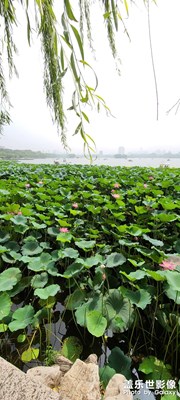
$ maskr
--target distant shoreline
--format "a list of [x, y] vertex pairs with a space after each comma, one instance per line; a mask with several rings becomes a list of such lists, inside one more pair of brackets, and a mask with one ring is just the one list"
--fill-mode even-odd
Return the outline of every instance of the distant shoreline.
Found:
[[[75, 159], [81, 159], [85, 156], [83, 154], [63, 153], [59, 154], [51, 153], [44, 153], [40, 151], [24, 150], [12, 149], [8, 149], [0, 147], [0, 161], [9, 161], [13, 160], [17, 161], [22, 160], [29, 160], [40, 159], [44, 160], [49, 159], [53, 159], [57, 161], [62, 159], [66, 159], [70, 160]], [[149, 153], [142, 153], [140, 154], [135, 152], [135, 153], [122, 154], [118, 153], [110, 154], [92, 154], [93, 160], [101, 160], [106, 161], [106, 159], [126, 160], [137, 159], [165, 159], [168, 161], [172, 159], [176, 159], [180, 158], [180, 152], [174, 153], [167, 152], [159, 154], [155, 152]]]
[[[165, 158], [142, 158], [138, 157], [134, 158], [119, 158], [109, 157], [107, 158], [97, 158], [92, 160], [92, 165], [96, 165], [98, 166], [105, 165], [115, 167], [135, 167], [137, 166], [142, 167], [157, 168], [166, 166], [172, 168], [180, 168], [180, 158], [173, 158], [169, 159]], [[90, 160], [84, 157], [67, 158], [62, 158], [57, 159], [52, 158], [40, 159], [24, 159], [18, 160], [18, 163], [23, 164], [23, 163], [28, 164], [54, 164], [54, 166], [59, 166], [71, 164], [72, 165], [85, 165], [90, 164]]]

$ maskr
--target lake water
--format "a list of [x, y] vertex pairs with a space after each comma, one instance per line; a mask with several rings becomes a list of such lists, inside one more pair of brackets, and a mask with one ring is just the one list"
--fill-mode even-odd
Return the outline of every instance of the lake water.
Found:
[[[180, 158], [174, 158], [170, 159], [164, 158], [123, 158], [125, 159], [110, 157], [108, 158], [98, 158], [93, 160], [93, 165], [100, 165], [119, 166], [134, 167], [132, 166], [151, 167], [158, 167], [161, 165], [166, 165], [170, 167], [180, 168]], [[90, 162], [84, 157], [77, 157], [75, 158], [69, 158], [65, 159], [61, 158], [56, 160], [59, 162], [59, 165], [74, 164], [82, 164], [80, 165], [90, 164]], [[21, 160], [20, 159], [19, 163], [38, 164], [54, 164], [55, 159], [49, 158], [44, 159]]]

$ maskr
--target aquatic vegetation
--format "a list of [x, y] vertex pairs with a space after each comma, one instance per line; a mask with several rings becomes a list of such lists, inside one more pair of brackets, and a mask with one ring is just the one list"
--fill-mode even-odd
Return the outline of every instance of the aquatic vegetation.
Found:
[[[164, 372], [168, 364], [168, 379], [178, 376], [179, 339], [180, 269], [179, 257], [180, 249], [180, 240], [179, 236], [180, 220], [179, 210], [180, 206], [180, 181], [178, 169], [129, 168], [101, 166], [83, 166], [21, 165], [10, 163], [0, 163], [0, 345], [2, 354], [16, 362], [27, 362], [33, 359], [44, 360], [47, 347], [52, 345], [54, 350], [61, 349], [64, 343], [74, 358], [80, 354], [83, 358], [93, 351], [100, 356], [104, 353], [105, 363], [101, 371], [107, 377], [119, 371], [117, 358], [122, 360], [124, 370], [120, 370], [130, 379], [134, 367], [144, 373], [141, 367], [144, 360], [154, 360], [160, 360]], [[177, 262], [168, 260], [172, 255], [177, 258]]]

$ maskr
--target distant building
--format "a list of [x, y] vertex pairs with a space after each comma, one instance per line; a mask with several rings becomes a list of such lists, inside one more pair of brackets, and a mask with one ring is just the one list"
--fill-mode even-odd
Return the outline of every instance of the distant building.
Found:
[[118, 154], [123, 155], [125, 154], [125, 148], [122, 146], [121, 145], [118, 149]]

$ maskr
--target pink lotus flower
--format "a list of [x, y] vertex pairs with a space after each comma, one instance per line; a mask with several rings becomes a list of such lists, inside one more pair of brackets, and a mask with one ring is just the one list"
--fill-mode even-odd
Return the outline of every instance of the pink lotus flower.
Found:
[[148, 186], [145, 182], [144, 187], [145, 188], [149, 187]]
[[119, 183], [115, 183], [113, 186], [115, 187], [113, 188], [119, 188], [120, 186], [120, 184]]
[[77, 209], [78, 207], [78, 203], [73, 203], [72, 206], [73, 208]]
[[43, 185], [43, 181], [39, 181], [38, 183], [39, 185]]
[[160, 264], [159, 265], [165, 269], [163, 270], [174, 270], [176, 266], [173, 262], [167, 261], [165, 260]]
[[19, 215], [22, 215], [22, 212], [20, 211], [19, 210], [17, 214]]
[[68, 233], [69, 232], [68, 228], [64, 227], [63, 227], [58, 230], [62, 233]]
[[111, 192], [114, 193], [115, 191], [115, 189], [112, 189]]
[[113, 197], [116, 199], [120, 198], [120, 195], [115, 193], [116, 194], [112, 194], [112, 198]]
[[25, 185], [26, 188], [30, 188], [31, 185], [28, 183], [26, 184]]
[[153, 176], [149, 176], [149, 180], [153, 180], [155, 178]]

